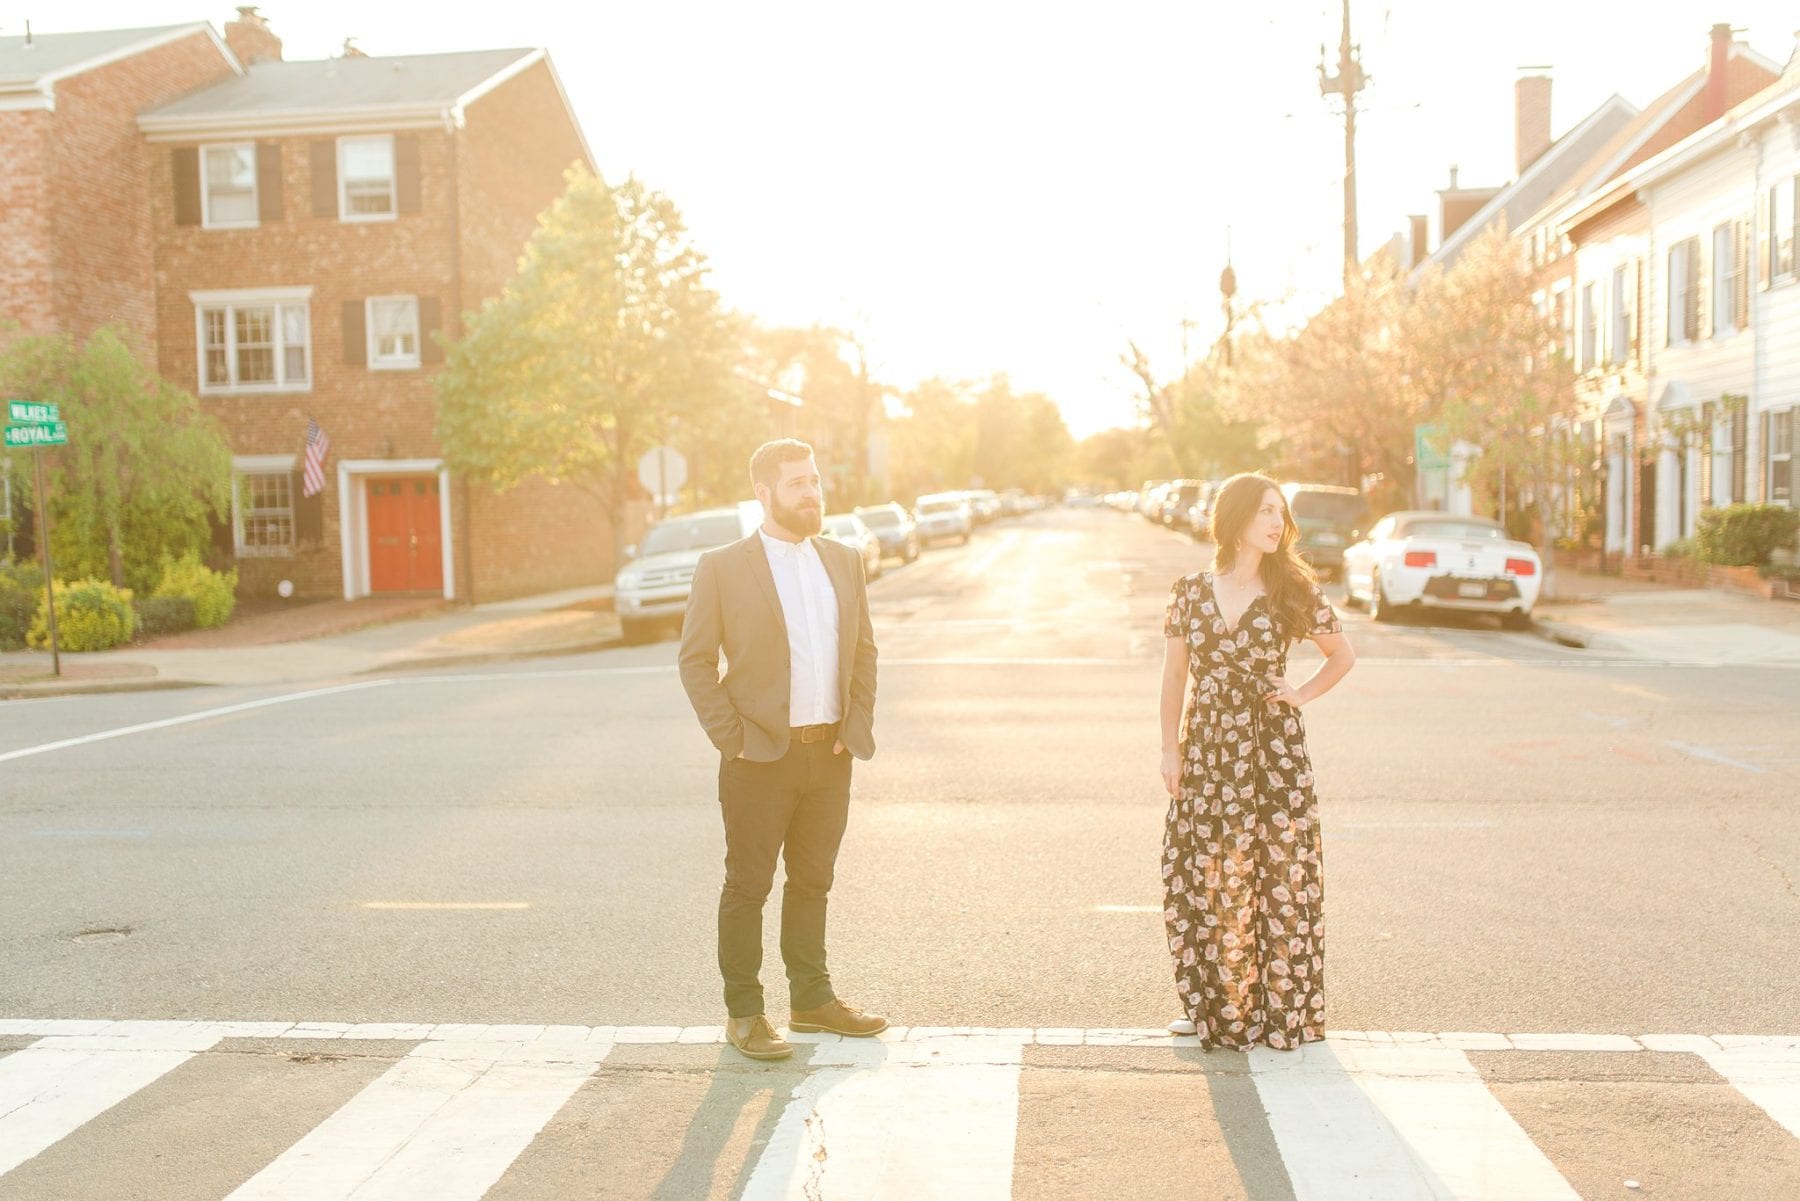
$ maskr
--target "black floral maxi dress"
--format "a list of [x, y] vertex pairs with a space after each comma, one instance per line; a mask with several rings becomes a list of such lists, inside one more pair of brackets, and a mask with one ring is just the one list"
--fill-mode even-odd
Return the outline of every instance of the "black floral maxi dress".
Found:
[[1193, 684], [1181, 736], [1182, 779], [1167, 816], [1163, 862], [1165, 918], [1179, 997], [1204, 1046], [1289, 1048], [1324, 1037], [1322, 879], [1317, 805], [1301, 713], [1286, 704], [1273, 709], [1263, 699], [1284, 675], [1290, 639], [1342, 631], [1328, 599], [1315, 586], [1308, 629], [1279, 631], [1263, 597], [1252, 601], [1233, 631], [1224, 624], [1208, 572], [1179, 579], [1172, 589], [1164, 635], [1185, 638]]

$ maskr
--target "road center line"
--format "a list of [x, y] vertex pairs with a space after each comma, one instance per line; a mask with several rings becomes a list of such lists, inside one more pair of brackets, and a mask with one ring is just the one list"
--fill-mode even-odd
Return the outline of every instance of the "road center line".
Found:
[[367, 910], [432, 911], [479, 910], [523, 910], [531, 908], [531, 903], [519, 901], [489, 902], [419, 902], [397, 901], [371, 901], [362, 903], [360, 907]]
[[377, 679], [286, 694], [108, 730], [0, 753], [0, 762], [8, 761], [139, 733], [147, 732], [316, 697], [385, 686], [394, 681], [387, 679]]
[[1728, 757], [1704, 747], [1696, 746], [1673, 740], [1666, 740], [1668, 745], [1680, 752], [1698, 759], [1736, 768], [1755, 774], [1764, 774], [1764, 768]]

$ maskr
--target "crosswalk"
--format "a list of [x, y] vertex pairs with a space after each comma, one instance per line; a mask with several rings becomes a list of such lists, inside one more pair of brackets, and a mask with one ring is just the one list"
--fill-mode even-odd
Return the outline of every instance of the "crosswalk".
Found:
[[[1332, 1201], [1562, 1201], [1596, 1195], [1800, 1198], [1800, 1036], [1343, 1031], [1297, 1051], [1208, 1052], [1156, 1029], [896, 1027], [874, 1041], [800, 1034], [794, 1061], [752, 1065], [724, 1046], [721, 1027], [0, 1019], [0, 1198], [212, 1198], [240, 1201], [433, 1201], [574, 1196], [723, 1197], [757, 1201], [988, 1201], [1010, 1197], [1205, 1196]], [[1679, 1141], [1659, 1130], [1599, 1131], [1625, 1151], [1595, 1152], [1543, 1099], [1544, 1077], [1563, 1076], [1603, 1124], [1605, 1082], [1664, 1092], [1692, 1110]], [[1717, 1140], [1718, 1164], [1694, 1156], [1701, 1135]]]

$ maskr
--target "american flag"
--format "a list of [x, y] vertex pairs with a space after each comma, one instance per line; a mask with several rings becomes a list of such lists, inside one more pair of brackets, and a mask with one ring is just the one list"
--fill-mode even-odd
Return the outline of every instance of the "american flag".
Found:
[[303, 476], [303, 496], [309, 498], [323, 490], [325, 483], [324, 465], [329, 449], [329, 438], [315, 420], [309, 419], [306, 436]]

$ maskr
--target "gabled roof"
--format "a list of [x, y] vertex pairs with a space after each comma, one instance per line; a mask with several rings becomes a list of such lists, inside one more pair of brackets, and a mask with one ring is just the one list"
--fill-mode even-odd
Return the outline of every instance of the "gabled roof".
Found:
[[[1694, 131], [1703, 121], [1691, 107], [1703, 98], [1709, 69], [1702, 67], [1657, 97], [1608, 143], [1563, 188], [1545, 202], [1540, 212], [1546, 215], [1560, 211]], [[1740, 99], [1763, 90], [1780, 72], [1780, 67], [1743, 43], [1733, 43], [1727, 65], [1728, 88]]]
[[360, 129], [439, 128], [460, 126], [467, 106], [540, 61], [546, 66], [591, 164], [594, 160], [545, 49], [514, 48], [388, 57], [347, 57], [313, 61], [278, 61], [253, 64], [241, 77], [224, 81], [141, 114], [137, 122], [149, 141], [169, 142], [216, 136], [265, 136], [344, 133]]
[[177, 25], [61, 33], [34, 33], [29, 39], [22, 35], [0, 36], [0, 91], [41, 91], [59, 81], [203, 31], [212, 37], [224, 57], [236, 67], [236, 60], [207, 22], [193, 22]]
[[1638, 114], [1635, 108], [1616, 93], [1550, 146], [1511, 183], [1501, 188], [1486, 204], [1443, 241], [1427, 261], [1448, 267], [1477, 236], [1498, 220], [1504, 219], [1509, 229], [1515, 229], [1543, 207], [1544, 203]]
[[145, 123], [186, 118], [240, 119], [253, 116], [275, 116], [301, 111], [316, 113], [377, 108], [442, 108], [456, 103], [465, 94], [529, 56], [541, 56], [541, 51], [524, 48], [391, 57], [351, 57], [312, 61], [276, 61], [253, 64], [242, 76], [193, 93], [143, 114]]

